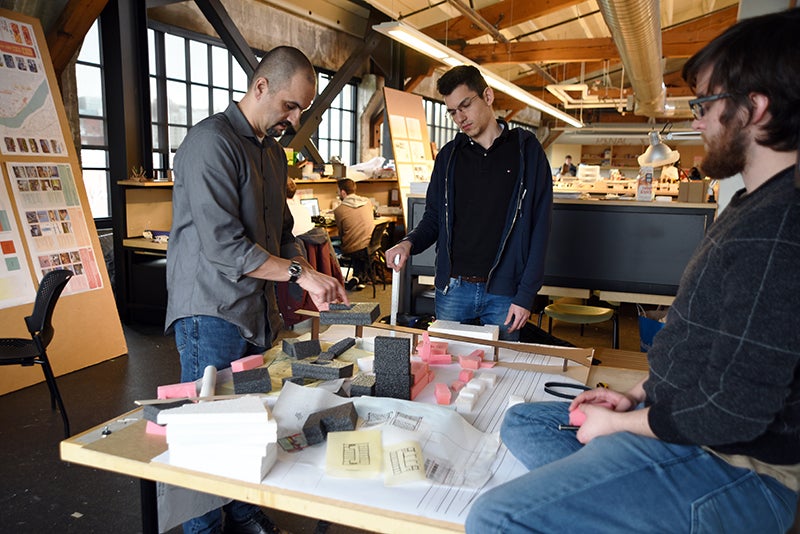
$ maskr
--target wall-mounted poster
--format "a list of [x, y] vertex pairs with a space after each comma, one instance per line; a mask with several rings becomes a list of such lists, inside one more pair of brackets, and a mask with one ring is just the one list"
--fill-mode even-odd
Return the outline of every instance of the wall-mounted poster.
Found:
[[19, 156], [35, 156], [39, 155], [66, 156], [66, 147], [47, 75], [32, 25], [0, 16], [0, 77], [4, 78], [0, 94], [0, 154]]
[[103, 284], [92, 246], [91, 239], [73, 175], [68, 164], [8, 162], [7, 167], [17, 208], [22, 218], [23, 230], [38, 279], [51, 270], [67, 268], [76, 274], [66, 288], [65, 294], [75, 293], [101, 288]]
[[2, 174], [2, 169], [0, 169], [0, 309], [29, 303], [34, 301], [36, 292], [22, 245], [20, 233], [16, 223], [9, 196], [5, 186]]

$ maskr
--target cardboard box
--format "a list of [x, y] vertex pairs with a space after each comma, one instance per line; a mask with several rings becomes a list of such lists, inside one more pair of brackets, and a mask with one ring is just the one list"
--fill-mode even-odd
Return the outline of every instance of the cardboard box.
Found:
[[699, 203], [705, 203], [707, 200], [707, 193], [710, 180], [706, 178], [702, 180], [684, 182], [680, 182], [679, 186], [678, 197], [678, 202]]

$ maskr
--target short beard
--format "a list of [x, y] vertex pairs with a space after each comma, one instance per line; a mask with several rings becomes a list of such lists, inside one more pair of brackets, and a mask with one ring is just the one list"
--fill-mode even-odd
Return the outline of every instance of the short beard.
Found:
[[705, 175], [719, 179], [731, 177], [743, 171], [746, 163], [747, 136], [745, 132], [745, 121], [741, 119], [730, 122], [736, 124], [731, 124], [725, 127], [723, 133], [716, 138], [709, 141], [706, 155], [701, 164], [701, 169]]
[[[277, 138], [287, 134], [292, 135], [296, 133], [291, 122], [287, 121], [282, 121], [266, 129], [266, 135], [268, 136]], [[277, 128], [279, 126], [284, 126], [285, 129], [282, 131]]]

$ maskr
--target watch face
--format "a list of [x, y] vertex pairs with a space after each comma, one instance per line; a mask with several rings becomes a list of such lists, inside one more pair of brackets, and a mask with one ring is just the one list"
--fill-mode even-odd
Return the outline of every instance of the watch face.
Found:
[[293, 261], [290, 265], [288, 270], [291, 277], [297, 277], [301, 275], [302, 273], [302, 266], [298, 263]]

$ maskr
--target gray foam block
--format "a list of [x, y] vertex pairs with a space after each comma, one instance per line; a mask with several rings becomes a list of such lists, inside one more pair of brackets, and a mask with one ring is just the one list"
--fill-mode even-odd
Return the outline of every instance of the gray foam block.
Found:
[[407, 400], [411, 400], [411, 387], [413, 383], [413, 376], [385, 374], [376, 374], [375, 396], [380, 397], [387, 397]]
[[384, 336], [376, 336], [374, 342], [374, 352], [375, 356], [373, 367], [376, 374], [398, 374], [411, 375], [410, 352], [410, 339], [406, 338], [399, 338]]
[[328, 432], [343, 431], [350, 431], [355, 430], [358, 417], [356, 410], [353, 403], [350, 402], [345, 404], [317, 412], [309, 415], [303, 426], [303, 433], [309, 445], [314, 445], [324, 441]]
[[319, 360], [315, 357], [292, 362], [292, 375], [296, 377], [301, 377], [327, 380], [352, 377], [354, 369], [354, 364], [337, 360]]
[[368, 325], [372, 324], [380, 316], [380, 308], [378, 303], [374, 302], [361, 302], [348, 305], [335, 303], [330, 305], [330, 309], [326, 311], [320, 311], [320, 324]]
[[375, 396], [376, 377], [373, 375], [358, 374], [350, 383], [350, 397], [363, 396]]
[[329, 351], [322, 351], [317, 357], [318, 360], [328, 361], [333, 360], [336, 356], [333, 352]]
[[336, 343], [330, 347], [327, 351], [333, 354], [336, 358], [345, 352], [345, 351], [354, 346], [356, 342], [355, 338], [349, 337], [341, 340]]
[[283, 352], [292, 357], [299, 360], [320, 354], [321, 348], [319, 340], [315, 339], [301, 341], [296, 339], [287, 338], [283, 340], [282, 347]]
[[234, 390], [235, 394], [264, 393], [270, 392], [272, 388], [268, 367], [260, 367], [254, 369], [243, 371], [233, 373]]
[[305, 386], [305, 378], [301, 376], [297, 377], [291, 376], [293, 377], [283, 377], [282, 380], [282, 384], [285, 384], [287, 382], [291, 382], [301, 386]]
[[194, 401], [186, 399], [180, 399], [173, 402], [168, 402], [156, 404], [152, 404], [144, 405], [143, 410], [143, 419], [157, 423], [157, 418], [160, 411], [178, 407]]

